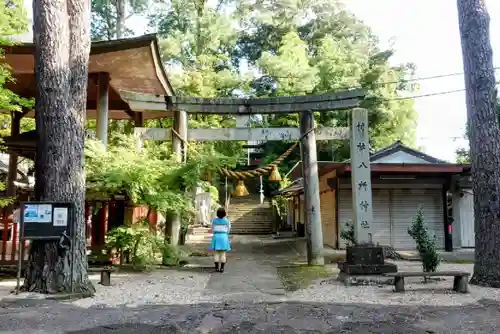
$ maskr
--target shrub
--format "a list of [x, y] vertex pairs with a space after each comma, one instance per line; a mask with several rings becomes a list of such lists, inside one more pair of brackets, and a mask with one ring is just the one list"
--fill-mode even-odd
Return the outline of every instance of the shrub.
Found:
[[418, 252], [422, 261], [423, 271], [426, 272], [435, 272], [438, 266], [440, 261], [436, 246], [436, 240], [435, 235], [431, 236], [425, 226], [425, 222], [422, 207], [418, 207], [417, 214], [413, 220], [412, 224], [408, 230], [408, 234], [415, 240]]
[[108, 232], [106, 239], [106, 247], [108, 251], [114, 249], [118, 252], [120, 259], [120, 264], [124, 264], [126, 256], [130, 256], [130, 259], [134, 267], [143, 268], [156, 264], [162, 263], [165, 265], [174, 266], [182, 263], [182, 256], [181, 252], [177, 246], [168, 245], [163, 237], [158, 235], [150, 230], [149, 222], [145, 219], [142, 219], [136, 223], [131, 225], [118, 227]]

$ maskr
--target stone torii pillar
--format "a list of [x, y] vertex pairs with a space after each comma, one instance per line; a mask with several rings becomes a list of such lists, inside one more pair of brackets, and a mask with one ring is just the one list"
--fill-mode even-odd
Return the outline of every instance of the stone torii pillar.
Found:
[[300, 115], [301, 151], [301, 157], [303, 164], [304, 196], [305, 200], [306, 222], [307, 260], [309, 265], [324, 265], [323, 248], [323, 238], [320, 203], [318, 170], [316, 144], [316, 135], [314, 129], [314, 117], [312, 111], [302, 111]]

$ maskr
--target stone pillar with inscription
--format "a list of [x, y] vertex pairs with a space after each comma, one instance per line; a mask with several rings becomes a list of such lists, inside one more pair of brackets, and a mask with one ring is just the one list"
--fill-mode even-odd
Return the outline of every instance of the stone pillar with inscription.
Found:
[[372, 226], [373, 222], [372, 199], [371, 173], [370, 162], [370, 150], [368, 130], [368, 117], [366, 109], [353, 109], [352, 116], [350, 141], [351, 163], [351, 177], [353, 208], [353, 221], [355, 234], [356, 244], [360, 246], [373, 244], [373, 235]]
[[373, 235], [377, 232], [373, 224], [372, 191], [370, 160], [370, 153], [368, 127], [368, 113], [366, 109], [357, 108], [352, 111], [352, 117], [350, 131], [351, 172], [353, 220], [356, 245], [347, 248], [346, 253], [346, 261], [339, 262], [340, 276], [347, 285], [352, 283], [351, 276], [362, 275], [375, 275], [393, 272], [397, 272], [397, 267], [395, 264], [385, 263], [383, 246], [373, 244]]

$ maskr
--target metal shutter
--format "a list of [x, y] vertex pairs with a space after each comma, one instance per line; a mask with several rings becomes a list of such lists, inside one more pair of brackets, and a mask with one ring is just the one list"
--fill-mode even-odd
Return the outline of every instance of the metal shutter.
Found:
[[321, 217], [323, 237], [323, 242], [324, 244], [334, 248], [336, 247], [337, 234], [335, 220], [336, 211], [335, 208], [335, 191], [327, 191], [320, 194], [320, 201]]
[[393, 189], [392, 194], [391, 208], [394, 237], [394, 248], [404, 250], [414, 250], [416, 246], [414, 241], [408, 233], [408, 229], [416, 215], [418, 206], [421, 205], [423, 209], [425, 224], [429, 232], [437, 237], [436, 244], [439, 250], [444, 248], [444, 221], [442, 191], [441, 189]]
[[474, 207], [473, 196], [472, 192], [463, 191], [464, 196], [460, 199], [459, 206], [461, 242], [461, 247], [475, 247], [475, 232], [474, 211]]
[[385, 189], [374, 189], [373, 192], [373, 236], [373, 243], [381, 245], [391, 245], [391, 236], [390, 213], [389, 190]]
[[[389, 191], [385, 189], [373, 189], [372, 194], [373, 215], [372, 238], [374, 244], [386, 245], [390, 245], [391, 237], [389, 201]], [[347, 222], [352, 223], [353, 219], [352, 206], [352, 194], [351, 189], [341, 189], [339, 192], [339, 244], [340, 248], [346, 248], [346, 241], [340, 238], [340, 232], [345, 226]]]

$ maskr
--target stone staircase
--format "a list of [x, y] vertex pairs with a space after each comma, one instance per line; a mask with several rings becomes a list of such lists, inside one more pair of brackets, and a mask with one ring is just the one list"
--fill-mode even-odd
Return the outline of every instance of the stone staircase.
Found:
[[231, 234], [251, 234], [255, 235], [262, 234], [271, 234], [273, 225], [273, 214], [272, 207], [268, 200], [265, 200], [263, 204], [260, 203], [260, 195], [249, 195], [251, 196], [239, 197], [231, 197], [228, 213], [228, 217], [232, 225]]

